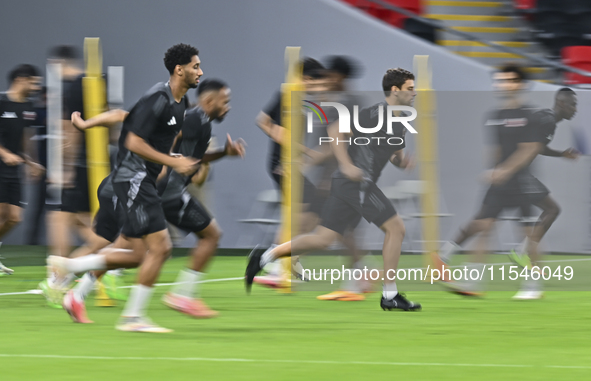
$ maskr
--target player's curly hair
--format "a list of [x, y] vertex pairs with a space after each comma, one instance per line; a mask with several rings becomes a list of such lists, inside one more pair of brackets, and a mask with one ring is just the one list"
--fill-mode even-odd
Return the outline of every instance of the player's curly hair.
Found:
[[499, 73], [514, 73], [518, 78], [519, 82], [524, 82], [528, 80], [528, 77], [522, 65], [519, 64], [515, 62], [509, 62], [502, 65], [498, 68], [496, 72]]
[[392, 68], [387, 70], [387, 71], [383, 78], [382, 85], [384, 93], [386, 97], [390, 96], [392, 86], [397, 86], [400, 90], [404, 84], [408, 80], [415, 80], [414, 74], [407, 70], [400, 68]]
[[164, 63], [166, 67], [170, 74], [172, 74], [176, 65], [185, 65], [191, 62], [192, 57], [199, 54], [198, 49], [190, 45], [181, 43], [173, 46], [166, 51], [164, 58]]

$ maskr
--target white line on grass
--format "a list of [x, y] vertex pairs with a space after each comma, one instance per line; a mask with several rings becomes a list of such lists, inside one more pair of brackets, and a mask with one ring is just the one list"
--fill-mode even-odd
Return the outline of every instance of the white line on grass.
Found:
[[27, 290], [29, 291], [21, 292], [5, 293], [1, 293], [0, 296], [16, 295], [33, 294], [42, 294], [42, 291], [40, 290]]
[[[24, 292], [4, 293], [0, 293], [0, 296], [20, 295], [33, 294], [42, 294], [41, 290], [29, 290]], [[582, 258], [578, 259], [573, 259], [553, 260], [539, 261], [544, 263], [565, 262], [591, 261], [591, 258]], [[239, 280], [243, 280], [245, 277], [238, 277], [234, 278], [227, 278], [213, 279], [196, 282], [197, 283], [205, 283], [227, 281]], [[155, 284], [156, 287], [163, 286], [170, 286], [180, 284], [177, 282], [173, 283], [161, 283]], [[490, 265], [494, 266], [507, 265], [511, 265], [515, 263], [510, 262], [505, 263], [491, 263]], [[450, 268], [463, 267], [460, 265], [456, 266], [450, 266]], [[122, 286], [121, 288], [130, 288], [134, 286]], [[424, 268], [416, 268], [419, 269], [426, 269]], [[404, 270], [413, 269], [411, 268], [407, 269]]]
[[[4, 293], [0, 293], [0, 296], [18, 295], [35, 294], [42, 294], [42, 290], [27, 290], [29, 291], [22, 292]], [[195, 282], [198, 283], [206, 283], [226, 281], [243, 280], [245, 277], [238, 277], [234, 278], [226, 278], [212, 279]], [[180, 283], [158, 283], [153, 286], [157, 287], [164, 286], [169, 286], [178, 284]], [[122, 286], [121, 288], [130, 288], [134, 286]]]
[[[244, 277], [237, 277], [235, 278], [226, 278], [212, 279], [195, 282], [196, 283], [205, 283], [216, 282], [227, 281], [240, 280], [244, 280]], [[160, 283], [153, 285], [157, 287], [162, 286], [167, 286], [176, 285], [181, 283], [183, 282], [176, 282], [172, 283]], [[121, 288], [131, 288], [134, 286], [121, 286], [123, 287], [118, 287]]]
[[342, 361], [320, 360], [300, 360], [278, 359], [279, 360], [268, 359], [227, 358], [181, 357], [125, 357], [103, 356], [57, 355], [27, 354], [0, 354], [0, 358], [46, 358], [50, 359], [81, 360], [127, 360], [150, 361], [182, 361], [205, 362], [237, 362], [260, 363], [282, 363], [305, 364], [348, 365], [368, 365], [372, 366], [376, 365], [397, 366], [431, 366], [454, 367], [485, 367], [508, 368], [534, 368], [538, 367], [547, 368], [572, 369], [591, 369], [591, 366], [571, 366], [549, 365], [540, 366], [517, 364], [487, 364], [453, 363], [429, 363], [407, 362], [383, 362], [361, 361]]

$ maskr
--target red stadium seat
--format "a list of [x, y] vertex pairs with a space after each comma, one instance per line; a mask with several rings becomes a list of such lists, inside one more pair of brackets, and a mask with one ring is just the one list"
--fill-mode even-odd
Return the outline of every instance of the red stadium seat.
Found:
[[537, 0], [515, 0], [515, 2], [514, 7], [519, 10], [524, 11], [533, 11], [536, 7]]
[[[563, 48], [561, 52], [562, 60], [564, 64], [572, 67], [591, 72], [591, 46], [571, 46]], [[566, 72], [566, 82], [570, 84], [591, 84], [591, 77], [587, 77], [574, 73]]]
[[533, 14], [535, 14], [537, 9], [536, 10], [537, 4], [537, 0], [514, 0], [514, 7], [523, 17], [529, 21], [533, 21]]
[[[408, 17], [404, 15], [384, 8], [377, 4], [367, 0], [341, 0], [351, 5], [363, 10], [367, 13], [381, 20], [399, 28], [403, 28], [404, 22]], [[393, 5], [410, 11], [419, 15], [423, 13], [423, 8], [420, 0], [384, 0], [384, 1]]]

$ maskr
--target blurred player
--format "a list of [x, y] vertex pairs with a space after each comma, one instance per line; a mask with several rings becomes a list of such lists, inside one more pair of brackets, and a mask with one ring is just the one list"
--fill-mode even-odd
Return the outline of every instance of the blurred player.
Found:
[[[542, 142], [543, 148], [539, 155], [554, 157], [562, 157], [573, 160], [577, 158], [579, 154], [575, 149], [571, 148], [561, 151], [551, 149], [548, 145], [552, 140], [558, 123], [563, 120], [571, 120], [577, 112], [577, 102], [576, 93], [572, 90], [568, 88], [561, 88], [556, 92], [554, 105], [553, 109], [544, 109], [537, 112], [533, 116], [535, 127], [543, 138]], [[539, 218], [530, 235], [520, 244], [516, 250], [512, 250], [509, 256], [516, 263], [522, 267], [531, 269], [532, 263], [529, 258], [528, 254], [535, 259], [539, 258], [538, 247], [539, 243], [559, 214], [560, 208], [549, 194], [543, 202], [547, 207]], [[542, 292], [539, 286], [534, 282], [524, 282], [524, 288], [515, 295], [513, 299], [538, 299], [542, 297]]]
[[[163, 297], [163, 302], [171, 308], [194, 317], [205, 318], [217, 316], [217, 312], [210, 310], [196, 295], [198, 282], [203, 279], [205, 268], [214, 254], [221, 236], [221, 231], [217, 223], [198, 200], [190, 195], [186, 188], [191, 183], [194, 173], [186, 176], [169, 170], [166, 176], [159, 184], [162, 194], [163, 208], [167, 221], [181, 230], [194, 233], [199, 239], [198, 245], [192, 251], [188, 267], [180, 272], [175, 286]], [[244, 146], [241, 142], [233, 143], [229, 134], [225, 148], [214, 152], [206, 152], [211, 139], [212, 121], [222, 121], [230, 108], [230, 90], [226, 84], [218, 80], [209, 79], [202, 82], [198, 89], [199, 105], [195, 108], [187, 111], [181, 133], [177, 151], [182, 155], [198, 159], [202, 163], [208, 163], [226, 156], [244, 156]]]
[[[42, 166], [32, 161], [29, 156], [24, 153], [23, 142], [24, 129], [31, 126], [36, 117], [34, 105], [29, 99], [32, 93], [40, 90], [40, 75], [38, 69], [31, 65], [23, 64], [13, 69], [8, 75], [9, 89], [4, 93], [0, 93], [0, 239], [15, 227], [22, 219], [22, 208], [21, 203], [22, 193], [21, 164], [26, 163], [34, 177], [42, 174], [44, 170]], [[0, 261], [0, 275], [12, 274], [13, 270], [6, 267]]]
[[[105, 256], [110, 269], [137, 267], [143, 258], [143, 253], [136, 253], [131, 250], [131, 243], [119, 235], [125, 216], [123, 215], [112, 185], [112, 173], [101, 182], [98, 188], [97, 195], [99, 203], [99, 209], [96, 214], [92, 226], [91, 233], [87, 235], [87, 241], [69, 256], [73, 258], [83, 257], [92, 253], [97, 253]], [[123, 110], [115, 109], [106, 112], [84, 121], [78, 111], [71, 114], [71, 125], [81, 131], [95, 126], [112, 127], [122, 122], [129, 113]], [[57, 308], [62, 308], [63, 302], [63, 295], [68, 287], [61, 282], [52, 282], [48, 278], [39, 285], [45, 296], [50, 307]], [[83, 290], [84, 297], [93, 289], [97, 279], [104, 280], [107, 272], [102, 270], [86, 273], [77, 284], [76, 290]], [[117, 282], [112, 279], [107, 284], [106, 291], [110, 298], [118, 300], [125, 300], [126, 296], [117, 287]], [[90, 322], [86, 317], [84, 305], [76, 307], [72, 315], [79, 322]]]
[[[170, 254], [172, 247], [166, 224], [161, 200], [156, 189], [156, 180], [164, 164], [183, 174], [191, 174], [196, 170], [197, 160], [185, 157], [173, 157], [168, 154], [175, 138], [182, 126], [185, 112], [190, 104], [186, 93], [188, 89], [197, 87], [202, 72], [197, 48], [184, 44], [176, 44], [165, 53], [164, 63], [170, 74], [169, 82], [156, 84], [134, 106], [125, 121], [119, 144], [118, 164], [112, 175], [113, 188], [126, 217], [122, 229], [122, 235], [131, 242], [134, 252], [141, 253], [147, 252], [138, 274], [138, 283], [133, 287], [119, 323], [116, 328], [123, 331], [155, 332], [159, 333], [171, 331], [151, 322], [144, 314], [150, 300], [154, 284], [166, 259]], [[81, 270], [106, 268], [105, 257], [100, 255], [89, 255], [81, 258], [89, 268]], [[63, 269], [65, 261], [53, 256], [48, 259], [48, 264]], [[70, 268], [69, 272], [78, 272]]]
[[330, 91], [340, 92], [348, 90], [347, 81], [360, 76], [361, 66], [350, 57], [337, 55], [333, 56], [326, 57], [326, 72], [330, 85]]
[[[341, 103], [351, 110], [353, 105], [360, 105], [359, 100], [349, 89], [349, 80], [360, 76], [361, 65], [349, 56], [335, 55], [325, 58], [327, 83], [329, 90], [327, 101]], [[314, 228], [320, 220], [322, 208], [330, 192], [330, 179], [337, 165], [336, 161], [329, 146], [319, 146], [314, 148], [315, 152], [311, 155], [309, 149], [304, 152], [311, 158], [310, 166], [320, 166], [325, 172], [320, 176], [320, 180], [312, 190], [314, 195], [313, 200], [310, 204], [307, 214], [315, 216], [317, 222]], [[372, 282], [365, 279], [358, 280], [352, 279], [344, 279], [338, 290], [316, 297], [320, 300], [331, 301], [360, 301], [365, 300], [364, 293], [371, 292], [373, 286]], [[345, 231], [343, 238], [343, 243], [347, 248], [350, 255], [349, 261], [351, 270], [363, 267], [363, 260], [364, 254], [357, 246], [355, 239], [354, 228]], [[304, 189], [304, 196], [310, 191], [309, 182], [305, 182]], [[328, 121], [334, 120], [330, 115], [333, 108], [326, 110]], [[302, 230], [303, 234], [313, 229]], [[318, 138], [313, 140], [318, 142]]]
[[[475, 263], [469, 263], [468, 267], [481, 268], [485, 258], [488, 236], [498, 216], [504, 209], [517, 208], [527, 211], [532, 204], [540, 207], [543, 211], [537, 226], [550, 226], [557, 216], [557, 206], [549, 196], [549, 190], [529, 172], [529, 165], [542, 150], [547, 141], [537, 125], [534, 115], [535, 109], [523, 104], [522, 95], [527, 85], [525, 74], [518, 65], [508, 64], [499, 69], [493, 76], [495, 88], [501, 102], [500, 107], [489, 115], [486, 124], [493, 141], [494, 168], [487, 172], [488, 181], [491, 185], [484, 198], [481, 209], [476, 216], [465, 228], [460, 231], [455, 241], [444, 243], [439, 255], [434, 255], [435, 264], [439, 269], [449, 264], [452, 256], [466, 240], [478, 234], [479, 235], [475, 251]], [[458, 283], [444, 282], [452, 292], [468, 296], [481, 296], [483, 286], [477, 281], [466, 280], [466, 283]], [[536, 252], [531, 251], [532, 261], [537, 263]]]
[[[281, 189], [281, 180], [283, 173], [281, 166], [281, 145], [285, 129], [282, 125], [281, 114], [281, 93], [277, 92], [267, 107], [258, 114], [256, 121], [257, 125], [265, 134], [271, 138], [271, 145], [268, 165], [271, 176], [279, 189]], [[302, 60], [303, 80], [307, 91], [315, 89], [315, 86], [319, 79], [323, 79], [325, 75], [324, 67], [317, 60], [310, 58], [306, 58]]]
[[[192, 232], [199, 237], [199, 243], [192, 253], [190, 267], [179, 274], [178, 284], [163, 299], [164, 303], [172, 308], [197, 318], [208, 318], [217, 316], [217, 312], [211, 310], [199, 299], [195, 298], [197, 284], [203, 276], [203, 271], [216, 249], [221, 233], [220, 229], [202, 205], [187, 193], [186, 188], [191, 181], [199, 181], [201, 175], [197, 173], [184, 176], [168, 170], [164, 179], [158, 182], [159, 192], [162, 196], [164, 214], [168, 222], [186, 231]], [[181, 132], [178, 136], [179, 141], [177, 145], [181, 155], [199, 159], [206, 164], [225, 156], [243, 156], [245, 147], [240, 141], [234, 143], [228, 135], [228, 143], [222, 150], [206, 152], [211, 136], [211, 120], [221, 121], [229, 110], [230, 90], [225, 84], [217, 80], [206, 80], [201, 83], [198, 90], [199, 103], [197, 107], [186, 112]], [[97, 235], [102, 237], [105, 246], [117, 237], [121, 223], [121, 209], [115, 195], [109, 177], [99, 186], [99, 200], [101, 208], [97, 214], [94, 225]], [[102, 273], [96, 271], [85, 274], [79, 284], [64, 297], [64, 306], [75, 322], [89, 323], [84, 306], [84, 299], [92, 290], [96, 277]], [[112, 246], [98, 253], [104, 257], [104, 266], [102, 270], [119, 267], [130, 268], [139, 266], [145, 254], [139, 252], [125, 253], [124, 249], [128, 248], [128, 241], [121, 235]], [[126, 112], [119, 110], [113, 110], [86, 121], [81, 120], [78, 115], [72, 115], [76, 125], [85, 128], [113, 123], [125, 119]], [[83, 258], [67, 262], [66, 267], [86, 265], [86, 260]]]
[[79, 52], [75, 47], [63, 45], [52, 48], [49, 55], [49, 62], [61, 64], [62, 86], [62, 132], [64, 137], [63, 152], [63, 184], [56, 184], [54, 179], [49, 178], [50, 190], [62, 190], [59, 196], [50, 191], [50, 195], [58, 205], [58, 209], [49, 213], [48, 233], [52, 250], [52, 255], [69, 256], [71, 251], [71, 233], [74, 229], [83, 240], [87, 242], [90, 231], [90, 211], [86, 155], [86, 143], [85, 134], [72, 126], [70, 115], [75, 111], [82, 111], [84, 107], [82, 83], [83, 73], [79, 59]]
[[[282, 125], [281, 92], [277, 92], [273, 97], [271, 101], [266, 108], [259, 113], [256, 119], [256, 124], [265, 134], [271, 138], [271, 145], [269, 153], [269, 168], [270, 174], [277, 188], [282, 194], [281, 189], [283, 170], [281, 166], [281, 145], [283, 141], [285, 129]], [[326, 73], [325, 69], [320, 62], [312, 58], [306, 57], [301, 61], [302, 73], [302, 81], [307, 92], [322, 90], [326, 90], [325, 86]], [[289, 271], [285, 271], [285, 267], [279, 260], [268, 267], [272, 269], [267, 276], [259, 277], [255, 280], [259, 284], [273, 288], [283, 288], [288, 287]], [[296, 257], [291, 260], [292, 270], [296, 267], [301, 267]], [[275, 244], [280, 241], [281, 228], [279, 228], [275, 240]], [[297, 269], [294, 273], [298, 274]]]
[[[383, 248], [384, 273], [391, 273], [384, 282], [382, 297], [380, 303], [381, 308], [385, 310], [399, 309], [407, 311], [421, 309], [420, 304], [409, 301], [402, 295], [398, 293], [396, 282], [391, 275], [397, 268], [405, 230], [403, 221], [397, 213], [390, 202], [376, 184], [385, 165], [389, 162], [402, 169], [409, 168], [413, 165], [410, 159], [404, 152], [405, 127], [400, 123], [393, 123], [392, 128], [393, 135], [388, 135], [385, 128], [372, 134], [360, 133], [356, 128], [352, 129], [354, 137], [362, 137], [374, 142], [366, 145], [350, 144], [348, 150], [343, 141], [348, 141], [343, 134], [339, 133], [338, 121], [329, 126], [329, 135], [334, 139], [332, 147], [339, 164], [339, 169], [333, 176], [331, 194], [323, 211], [321, 225], [311, 234], [296, 237], [291, 241], [267, 250], [257, 248], [251, 253], [246, 271], [246, 288], [250, 290], [254, 277], [268, 262], [281, 257], [313, 250], [325, 249], [349, 228], [356, 226], [362, 217], [379, 227], [386, 233]], [[415, 96], [414, 85], [414, 75], [405, 69], [388, 69], [383, 78], [382, 86], [385, 94], [385, 100], [361, 111], [359, 117], [361, 126], [378, 126], [378, 118], [386, 121], [387, 105], [412, 105]], [[395, 138], [400, 145], [378, 144], [380, 138], [384, 140]], [[341, 144], [334, 144], [340, 140]]]

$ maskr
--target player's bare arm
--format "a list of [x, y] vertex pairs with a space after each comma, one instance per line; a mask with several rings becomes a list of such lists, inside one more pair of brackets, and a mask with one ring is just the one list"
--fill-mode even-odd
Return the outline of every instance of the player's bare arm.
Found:
[[120, 109], [114, 109], [105, 112], [93, 117], [86, 120], [83, 119], [80, 112], [76, 111], [71, 114], [71, 122], [74, 127], [81, 131], [90, 128], [98, 126], [102, 126], [110, 128], [118, 124], [123, 122], [129, 113], [130, 112]]
[[331, 145], [335, 156], [339, 164], [340, 171], [348, 178], [353, 181], [363, 181], [363, 171], [352, 163], [351, 159], [347, 151], [347, 146], [343, 144], [337, 144], [338, 141], [342, 141], [349, 135], [338, 132], [338, 120], [330, 125], [327, 129], [329, 137], [333, 138]]
[[20, 164], [24, 162], [24, 159], [18, 155], [15, 154], [9, 150], [5, 148], [0, 145], [0, 160], [2, 160], [6, 165], [10, 166], [14, 166]]
[[530, 164], [541, 151], [542, 151], [543, 147], [542, 143], [534, 142], [526, 142], [524, 143], [519, 143], [517, 151], [516, 151], [502, 163], [499, 164], [492, 172], [490, 176], [490, 181], [492, 184], [499, 185], [504, 183], [520, 170]]
[[201, 162], [204, 163], [208, 163], [219, 159], [225, 156], [237, 156], [244, 157], [245, 151], [245, 144], [243, 140], [239, 139], [235, 142], [232, 141], [231, 136], [227, 133], [227, 140], [226, 144], [223, 149], [218, 150], [213, 152], [207, 152], [205, 153]]
[[411, 170], [414, 166], [414, 161], [411, 155], [406, 155], [403, 149], [395, 152], [390, 159], [390, 162], [398, 168]]
[[257, 126], [267, 135], [274, 141], [277, 143], [282, 144], [283, 134], [285, 129], [281, 126], [274, 123], [272, 119], [269, 115], [262, 111], [261, 111], [257, 117], [256, 122]]
[[549, 147], [545, 146], [543, 150], [540, 154], [544, 156], [555, 157], [562, 157], [573, 160], [578, 158], [580, 154], [576, 149], [570, 148], [563, 151], [554, 150]]

